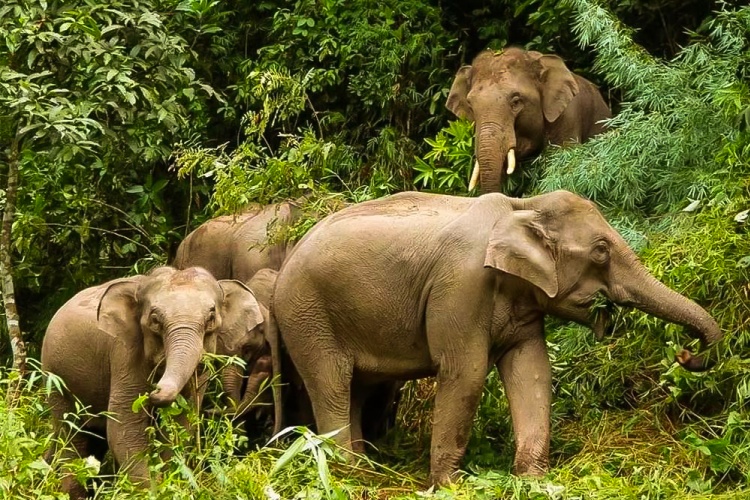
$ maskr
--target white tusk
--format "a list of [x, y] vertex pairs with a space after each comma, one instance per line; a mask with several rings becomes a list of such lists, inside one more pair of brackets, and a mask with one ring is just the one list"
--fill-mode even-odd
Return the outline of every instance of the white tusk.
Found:
[[478, 160], [475, 160], [475, 162], [473, 170], [470, 179], [469, 183], [468, 190], [471, 191], [477, 186], [479, 178], [479, 165]]
[[514, 172], [516, 164], [515, 157], [515, 151], [512, 147], [508, 152], [507, 157], [508, 162], [507, 171], [508, 175], [512, 174]]

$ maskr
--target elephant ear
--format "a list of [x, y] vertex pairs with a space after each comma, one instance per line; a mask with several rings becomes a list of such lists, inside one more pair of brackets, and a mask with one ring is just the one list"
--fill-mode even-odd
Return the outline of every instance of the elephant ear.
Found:
[[548, 297], [553, 298], [558, 294], [558, 284], [556, 263], [551, 251], [552, 243], [542, 225], [538, 222], [539, 212], [532, 210], [519, 210], [513, 212], [509, 217], [499, 220], [492, 229], [487, 247], [484, 265], [521, 278], [529, 282], [543, 290]]
[[468, 65], [464, 65], [458, 70], [448, 96], [446, 107], [458, 117], [474, 121], [473, 114], [467, 100], [467, 95], [470, 89], [471, 81], [472, 66]]
[[[222, 318], [221, 328], [218, 332], [222, 343], [227, 346], [232, 346], [234, 350], [239, 350], [244, 343], [250, 341], [249, 334], [265, 321], [261, 306], [252, 291], [242, 282], [235, 280], [219, 280], [219, 284], [223, 291], [224, 296], [221, 314]], [[239, 352], [228, 352], [222, 354], [239, 355]]]
[[579, 86], [573, 73], [568, 69], [563, 61], [560, 57], [553, 55], [540, 55], [539, 60], [543, 68], [541, 77], [543, 86], [542, 91], [542, 100], [543, 112], [546, 120], [551, 123], [557, 120], [579, 91]]
[[97, 323], [100, 330], [112, 336], [122, 338], [132, 338], [140, 332], [138, 305], [136, 294], [139, 282], [139, 278], [126, 278], [108, 283], [99, 301], [97, 312]]

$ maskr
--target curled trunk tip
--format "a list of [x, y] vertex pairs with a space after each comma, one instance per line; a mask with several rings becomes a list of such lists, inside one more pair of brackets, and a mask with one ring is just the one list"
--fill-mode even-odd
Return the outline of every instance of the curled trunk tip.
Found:
[[702, 372], [711, 369], [715, 363], [707, 361], [704, 356], [700, 355], [700, 356], [693, 355], [688, 349], [682, 349], [675, 354], [675, 361], [685, 369], [692, 372]]
[[167, 383], [163, 384], [158, 385], [156, 389], [149, 394], [149, 400], [151, 404], [157, 407], [164, 407], [169, 405], [176, 400], [181, 390], [172, 384]]

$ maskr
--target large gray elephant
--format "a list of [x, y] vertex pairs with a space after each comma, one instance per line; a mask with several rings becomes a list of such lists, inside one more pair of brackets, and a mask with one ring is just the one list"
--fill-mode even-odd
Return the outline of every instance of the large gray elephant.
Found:
[[217, 217], [206, 222], [188, 235], [179, 246], [172, 266], [179, 269], [192, 266], [204, 267], [218, 279], [235, 279], [246, 283], [261, 269], [268, 268], [278, 271], [294, 243], [285, 241], [270, 243], [269, 229], [274, 228], [282, 231], [295, 223], [302, 215], [300, 208], [295, 202], [284, 202], [254, 208], [237, 215]]
[[501, 190], [506, 174], [512, 174], [516, 161], [539, 153], [547, 143], [561, 145], [567, 142], [582, 142], [603, 131], [601, 120], [611, 117], [610, 110], [598, 90], [591, 82], [571, 72], [560, 57], [516, 48], [508, 48], [501, 51], [484, 51], [477, 55], [471, 65], [461, 67], [455, 77], [446, 105], [455, 115], [475, 122], [477, 159], [470, 183], [470, 191], [479, 180], [481, 194]]
[[[431, 481], [436, 484], [448, 483], [463, 457], [487, 372], [496, 365], [509, 400], [516, 446], [514, 472], [541, 476], [547, 469], [550, 438], [551, 370], [545, 343], [544, 318], [548, 314], [590, 326], [599, 337], [610, 327], [606, 308], [595, 307], [600, 297], [609, 302], [632, 307], [690, 328], [707, 344], [723, 338], [717, 323], [700, 306], [654, 279], [620, 235], [609, 225], [594, 204], [572, 193], [560, 191], [525, 199], [509, 198], [496, 192], [473, 198], [406, 192], [352, 206], [321, 220], [297, 245], [280, 272], [271, 306], [281, 337], [309, 392], [319, 433], [342, 429], [336, 437], [345, 448], [361, 451], [361, 412], [368, 387], [390, 380], [437, 376], [431, 452]], [[685, 351], [679, 361], [691, 369], [701, 369], [704, 360]]]
[[[152, 424], [146, 412], [132, 412], [132, 404], [142, 393], [149, 393], [149, 401], [156, 406], [170, 405], [180, 393], [194, 400], [197, 391], [187, 391], [204, 352], [215, 352], [217, 335], [233, 335], [232, 329], [252, 329], [262, 318], [258, 302], [244, 284], [233, 280], [218, 281], [202, 268], [191, 268], [180, 271], [168, 267], [160, 267], [147, 274], [116, 280], [81, 291], [59, 309], [50, 322], [43, 340], [41, 356], [42, 369], [61, 377], [67, 389], [64, 393], [53, 392], [49, 397], [55, 435], [63, 439], [68, 428], [64, 421], [65, 414], [76, 410], [76, 398], [94, 414], [108, 411], [112, 418], [100, 417], [84, 421], [83, 432], [77, 432], [72, 441], [73, 449], [65, 452], [70, 458], [95, 454], [101, 458], [108, 447], [116, 461], [136, 483], [144, 484], [149, 477], [145, 453], [148, 445], [146, 428]], [[63, 480], [63, 489], [75, 497], [82, 497], [86, 491], [70, 475]], [[150, 379], [153, 372], [162, 372], [154, 390]]]

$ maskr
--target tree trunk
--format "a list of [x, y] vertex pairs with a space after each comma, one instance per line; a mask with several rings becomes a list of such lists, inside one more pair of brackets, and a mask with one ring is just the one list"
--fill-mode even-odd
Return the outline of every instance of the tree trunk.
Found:
[[0, 281], [2, 288], [2, 297], [13, 358], [13, 366], [22, 376], [26, 370], [26, 349], [19, 323], [19, 318], [16, 305], [13, 278], [13, 265], [11, 256], [12, 230], [13, 219], [15, 214], [19, 174], [19, 144], [18, 137], [15, 137], [11, 144], [6, 192], [6, 200], [0, 232]]

